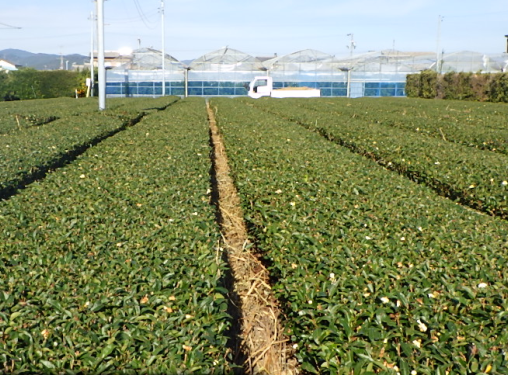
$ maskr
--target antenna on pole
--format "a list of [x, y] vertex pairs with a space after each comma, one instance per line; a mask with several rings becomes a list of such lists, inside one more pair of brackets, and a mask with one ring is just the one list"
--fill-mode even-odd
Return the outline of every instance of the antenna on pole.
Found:
[[160, 9], [161, 13], [162, 35], [162, 96], [165, 96], [166, 90], [165, 91], [166, 86], [165, 77], [165, 21], [164, 4], [164, 0], [161, 0], [161, 7]]
[[439, 74], [441, 70], [442, 60], [442, 54], [440, 45], [441, 43], [441, 26], [443, 19], [443, 18], [440, 14], [438, 17], [437, 36], [437, 40], [436, 45], [437, 43], [436, 52], [436, 70]]
[[60, 46], [60, 66], [59, 70], [64, 70], [64, 59], [62, 50], [62, 46]]
[[349, 46], [346, 47], [350, 49], [350, 57], [354, 56], [353, 55], [353, 52], [356, 47], [356, 43], [354, 41], [354, 34], [352, 33], [350, 33], [346, 35], [349, 36], [350, 36], [350, 42]]
[[99, 96], [99, 110], [104, 110], [106, 107], [106, 100], [105, 96], [106, 92], [105, 83], [106, 85], [106, 79], [104, 45], [104, 0], [97, 0], [97, 9], [98, 31], [98, 82], [99, 88], [98, 92]]

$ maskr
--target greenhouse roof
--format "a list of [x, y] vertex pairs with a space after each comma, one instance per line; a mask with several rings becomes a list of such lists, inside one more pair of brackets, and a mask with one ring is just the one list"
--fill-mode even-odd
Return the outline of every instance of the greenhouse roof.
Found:
[[490, 63], [491, 68], [495, 69], [497, 71], [501, 71], [505, 72], [508, 71], [508, 54], [504, 53], [503, 54], [491, 55], [489, 55]]
[[251, 55], [245, 53], [228, 47], [223, 48], [206, 54], [192, 61], [190, 68], [197, 71], [249, 71], [264, 70], [260, 61]]
[[[179, 72], [188, 69], [197, 72], [229, 72], [237, 74], [256, 74], [267, 71], [279, 74], [288, 74], [292, 72], [313, 72], [317, 74], [332, 73], [350, 70], [360, 72], [409, 74], [429, 69], [443, 73], [450, 72], [502, 72], [508, 70], [508, 54], [487, 55], [470, 51], [466, 51], [444, 54], [438, 65], [436, 53], [428, 52], [408, 52], [393, 50], [374, 51], [356, 55], [339, 58], [313, 49], [307, 49], [281, 56], [277, 56], [270, 58], [258, 58], [235, 49], [225, 47], [206, 54], [192, 61], [188, 67], [173, 57], [166, 54], [165, 61], [165, 70]], [[130, 57], [120, 56], [114, 70], [136, 70], [141, 71], [158, 70], [162, 68], [161, 52], [150, 48], [142, 48], [134, 51]]]
[[[143, 70], [158, 70], [162, 69], [162, 52], [151, 48], [143, 48], [132, 51], [130, 60], [114, 69]], [[166, 70], [183, 70], [186, 68], [184, 64], [179, 61], [171, 55], [165, 54], [165, 59], [164, 64]]]
[[452, 72], [495, 72], [504, 71], [507, 67], [508, 61], [508, 57], [505, 53], [504, 55], [491, 56], [480, 53], [469, 51], [462, 51], [460, 52], [445, 54], [442, 57], [441, 65], [439, 69], [441, 73]]
[[343, 62], [336, 59], [331, 55], [312, 49], [307, 49], [296, 52], [264, 61], [263, 64], [267, 70], [274, 71], [314, 71], [318, 72], [321, 71], [344, 70], [345, 65]]
[[333, 56], [316, 50], [310, 49], [306, 49], [289, 54], [267, 60], [263, 64], [267, 67], [273, 66], [274, 64], [297, 63], [314, 63], [318, 61], [322, 61], [329, 60], [333, 58]]

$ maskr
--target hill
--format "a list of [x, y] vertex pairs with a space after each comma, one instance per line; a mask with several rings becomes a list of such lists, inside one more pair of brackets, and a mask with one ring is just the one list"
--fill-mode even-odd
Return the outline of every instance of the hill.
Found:
[[[15, 49], [5, 49], [0, 51], [0, 59], [5, 59], [17, 65], [25, 67], [30, 67], [39, 70], [56, 70], [60, 68], [61, 62], [61, 56], [56, 54], [31, 53], [27, 51]], [[63, 55], [64, 69], [68, 61], [69, 70], [73, 63], [80, 65], [89, 60], [89, 57], [77, 54]]]

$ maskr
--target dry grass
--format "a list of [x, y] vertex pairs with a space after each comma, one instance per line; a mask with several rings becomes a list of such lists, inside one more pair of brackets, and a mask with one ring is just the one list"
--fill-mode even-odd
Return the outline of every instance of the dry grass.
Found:
[[222, 139], [217, 128], [213, 111], [207, 103], [207, 107], [214, 150], [214, 159], [216, 178], [218, 186], [218, 202], [222, 233], [234, 281], [234, 295], [238, 296], [237, 304], [241, 313], [240, 320], [240, 348], [246, 358], [244, 369], [247, 374], [264, 374], [293, 375], [298, 373], [295, 360], [279, 322], [280, 311], [271, 291], [268, 271], [253, 253], [249, 242], [237, 191], [231, 178], [229, 166]]

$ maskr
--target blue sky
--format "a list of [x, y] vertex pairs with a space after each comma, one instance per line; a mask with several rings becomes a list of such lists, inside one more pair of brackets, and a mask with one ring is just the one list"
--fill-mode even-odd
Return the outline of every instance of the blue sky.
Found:
[[[164, 0], [166, 20], [165, 24], [166, 52], [181, 60], [192, 59], [225, 46], [257, 56], [281, 55], [309, 48], [338, 56], [348, 56], [349, 34], [353, 34], [356, 45], [355, 54], [393, 48], [404, 51], [423, 51], [436, 52], [438, 43], [438, 17], [442, 16], [439, 49], [449, 52], [469, 50], [485, 53], [500, 53], [506, 51], [506, 40], [504, 36], [508, 34], [508, 2], [504, 0], [485, 0], [481, 2], [469, 0], [227, 0]], [[4, 4], [0, 17], [0, 49], [16, 48], [38, 53], [89, 54], [91, 35], [90, 13], [95, 9], [93, 0], [17, 0]], [[161, 49], [162, 32], [160, 12], [161, 0], [106, 0], [105, 5], [105, 44], [107, 50], [117, 50], [123, 47], [150, 47]], [[20, 27], [22, 29], [12, 29], [5, 25]]]

